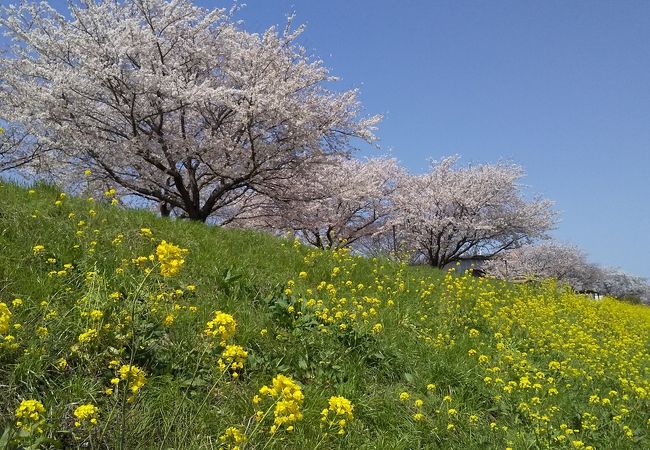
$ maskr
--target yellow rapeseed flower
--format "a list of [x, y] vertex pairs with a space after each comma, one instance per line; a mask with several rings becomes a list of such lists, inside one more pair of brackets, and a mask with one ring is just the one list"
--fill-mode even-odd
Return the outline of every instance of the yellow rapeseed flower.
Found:
[[16, 425], [19, 429], [28, 432], [34, 432], [32, 431], [42, 432], [40, 426], [44, 420], [45, 409], [43, 405], [40, 401], [32, 399], [23, 400], [15, 412], [15, 416], [17, 420]]
[[243, 444], [247, 441], [246, 436], [239, 428], [235, 427], [228, 427], [225, 431], [219, 438], [219, 439], [226, 449], [231, 450], [239, 450]]
[[82, 333], [78, 336], [78, 342], [81, 344], [85, 344], [90, 342], [98, 337], [98, 333], [97, 329], [93, 328], [91, 328]]
[[166, 277], [175, 275], [178, 273], [185, 262], [184, 256], [188, 253], [188, 250], [163, 240], [156, 248], [156, 254], [160, 267], [160, 274]]
[[221, 371], [229, 370], [234, 377], [237, 378], [239, 372], [242, 368], [248, 356], [248, 352], [242, 347], [238, 345], [227, 345], [223, 351], [218, 361], [218, 365]]
[[12, 314], [8, 307], [6, 303], [0, 302], [0, 335], [4, 335], [8, 333], [10, 321]]
[[350, 400], [342, 396], [331, 396], [328, 402], [328, 408], [323, 409], [321, 413], [321, 428], [325, 428], [329, 431], [336, 431], [336, 434], [341, 435], [345, 434], [347, 424], [354, 419], [353, 411], [354, 407]]
[[226, 341], [235, 334], [237, 323], [232, 315], [220, 311], [216, 311], [212, 320], [207, 323], [204, 333], [207, 336], [220, 338], [221, 342], [224, 346]]
[[275, 402], [274, 413], [274, 420], [273, 424], [270, 428], [270, 433], [275, 433], [283, 427], [288, 431], [293, 431], [295, 422], [302, 420], [303, 416], [301, 408], [304, 398], [301, 387], [290, 377], [279, 374], [273, 378], [271, 386], [263, 386], [259, 392], [260, 396], [273, 398]]
[[77, 420], [75, 422], [75, 427], [79, 427], [87, 424], [91, 427], [97, 425], [99, 412], [99, 408], [91, 403], [81, 405], [74, 410], [73, 414]]

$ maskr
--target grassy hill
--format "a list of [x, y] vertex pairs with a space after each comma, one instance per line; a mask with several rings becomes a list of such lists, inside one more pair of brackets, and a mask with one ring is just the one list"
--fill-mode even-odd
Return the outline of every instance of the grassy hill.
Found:
[[219, 448], [260, 449], [407, 449], [426, 448], [485, 449], [581, 448], [626, 449], [650, 447], [650, 309], [610, 300], [594, 301], [552, 283], [511, 286], [497, 281], [355, 257], [345, 251], [317, 252], [292, 241], [249, 231], [219, 229], [189, 222], [160, 219], [149, 213], [111, 206], [109, 197], [91, 200], [66, 197], [51, 187], [37, 186], [29, 190], [5, 183], [0, 191], [0, 448], [196, 449]]

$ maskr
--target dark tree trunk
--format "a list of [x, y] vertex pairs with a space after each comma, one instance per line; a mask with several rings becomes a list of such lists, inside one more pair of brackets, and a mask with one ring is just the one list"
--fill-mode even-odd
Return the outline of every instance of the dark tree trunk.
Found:
[[161, 202], [159, 206], [160, 213], [162, 217], [169, 217], [171, 213], [171, 210], [166, 202]]

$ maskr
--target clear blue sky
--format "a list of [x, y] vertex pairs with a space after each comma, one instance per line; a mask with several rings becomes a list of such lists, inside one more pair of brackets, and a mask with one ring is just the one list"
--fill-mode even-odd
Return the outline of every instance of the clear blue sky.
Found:
[[295, 11], [296, 21], [308, 25], [302, 41], [306, 48], [324, 60], [333, 73], [342, 77], [341, 85], [359, 87], [366, 111], [386, 115], [379, 129], [380, 144], [412, 171], [424, 171], [428, 160], [459, 153], [465, 163], [511, 160], [526, 168], [528, 190], [555, 200], [562, 219], [554, 235], [560, 240], [580, 245], [594, 262], [620, 267], [629, 272], [650, 278], [650, 1], [441, 1], [249, 0], [239, 15], [253, 32], [283, 21], [286, 14]]
[[[464, 163], [510, 160], [525, 167], [528, 190], [554, 200], [562, 218], [554, 237], [584, 248], [592, 261], [650, 278], [650, 0], [604, 1], [511, 1], [249, 0], [237, 16], [248, 31], [261, 31], [272, 24], [284, 24], [287, 13], [296, 12], [296, 22], [308, 25], [300, 42], [342, 79], [339, 88], [359, 87], [367, 114], [384, 114], [378, 135], [383, 152], [389, 151], [414, 173], [425, 170], [428, 160], [459, 153]], [[201, 0], [203, 6], [222, 7], [230, 3]]]

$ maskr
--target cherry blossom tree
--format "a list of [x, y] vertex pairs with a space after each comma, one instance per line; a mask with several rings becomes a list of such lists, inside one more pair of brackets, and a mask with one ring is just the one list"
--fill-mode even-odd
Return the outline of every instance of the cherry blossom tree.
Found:
[[[0, 171], [15, 169], [24, 166], [33, 161], [40, 154], [44, 151], [43, 147], [31, 137], [31, 133], [22, 126], [18, 124], [8, 124], [7, 117], [8, 110], [7, 105], [8, 94], [9, 87], [4, 80], [0, 77]], [[0, 66], [0, 74], [3, 70]]]
[[504, 252], [497, 258], [487, 262], [484, 267], [487, 272], [502, 279], [513, 280], [524, 280], [553, 278], [563, 283], [568, 284], [578, 291], [600, 291], [599, 286], [603, 276], [603, 271], [596, 265], [589, 262], [585, 253], [576, 246], [552, 241], [548, 241], [522, 247]]
[[378, 234], [385, 229], [388, 216], [392, 210], [390, 199], [397, 179], [403, 171], [394, 159], [378, 158], [363, 160], [340, 157], [333, 157], [316, 164], [312, 164], [300, 171], [281, 190], [283, 195], [265, 196], [257, 195], [247, 199], [241, 210], [245, 211], [235, 223], [278, 232], [290, 232], [309, 244], [321, 248], [334, 248], [353, 245], [362, 239]]
[[467, 259], [486, 260], [506, 250], [513, 249], [539, 238], [544, 238], [554, 224], [555, 217], [550, 201], [541, 199], [527, 200], [523, 197], [518, 181], [524, 174], [519, 166], [507, 164], [489, 164], [455, 168], [457, 157], [450, 157], [432, 165], [431, 171], [422, 175], [405, 175], [399, 179], [394, 197], [395, 212], [392, 223], [399, 228], [400, 244], [411, 250], [416, 260], [424, 260], [429, 264], [442, 268], [450, 263]]
[[576, 246], [552, 241], [548, 241], [532, 245], [528, 245], [502, 253], [498, 257], [487, 262], [482, 266], [488, 273], [500, 278], [514, 281], [523, 280], [552, 278], [569, 285], [577, 291], [597, 293], [623, 299], [630, 299], [647, 303], [650, 302], [650, 286], [645, 278], [632, 275], [616, 268], [603, 268], [588, 261], [586, 254]]
[[628, 299], [645, 303], [650, 305], [650, 285], [647, 279], [627, 273], [619, 269], [613, 268], [607, 268], [602, 270], [602, 276], [599, 285], [601, 293], [623, 299]]
[[361, 118], [357, 91], [333, 92], [324, 86], [334, 79], [320, 61], [311, 59], [296, 41], [304, 29], [291, 27], [291, 19], [283, 31], [272, 28], [259, 35], [241, 30], [230, 13], [221, 9], [207, 10], [193, 5], [189, 0], [82, 0], [69, 4], [70, 20], [43, 2], [2, 8], [0, 24], [14, 40], [10, 51], [0, 59], [0, 77], [4, 85], [6, 119], [32, 131], [47, 130], [34, 136], [35, 141], [53, 150], [47, 153], [51, 173], [60, 181], [77, 181], [82, 173], [90, 169], [93, 179], [111, 182], [127, 193], [160, 203], [162, 214], [178, 211], [190, 219], [204, 221], [225, 211], [232, 215], [235, 202], [258, 191], [268, 195], [309, 161], [328, 155], [348, 153], [353, 137], [371, 141], [379, 117]]
[[25, 140], [28, 139], [28, 135], [15, 128], [7, 129], [0, 127], [0, 172], [7, 170], [14, 169], [25, 165], [34, 159], [39, 152], [40, 148], [38, 146], [26, 145]]

